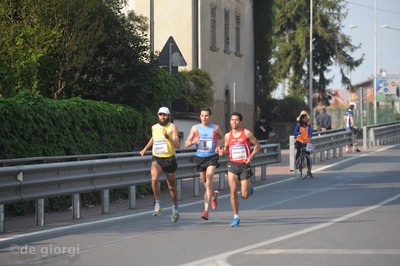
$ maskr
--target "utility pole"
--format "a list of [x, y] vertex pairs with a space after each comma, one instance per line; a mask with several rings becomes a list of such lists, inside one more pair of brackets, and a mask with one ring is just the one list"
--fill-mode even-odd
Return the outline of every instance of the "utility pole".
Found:
[[312, 83], [313, 77], [313, 62], [312, 58], [313, 54], [313, 49], [312, 45], [313, 39], [313, 0], [310, 0], [310, 34], [309, 47], [310, 51], [309, 68], [309, 98], [308, 103], [309, 101], [310, 115], [310, 122], [313, 126], [313, 116], [312, 97], [312, 93], [313, 81]]
[[377, 123], [377, 98], [376, 100], [377, 94], [376, 90], [377, 82], [377, 57], [377, 0], [374, 0], [374, 69], [373, 78], [374, 76], [373, 83], [373, 93], [374, 99], [373, 104], [374, 104], [373, 108], [374, 116], [374, 125], [378, 124]]
[[154, 0], [150, 0], [150, 50], [151, 60], [153, 60], [154, 54]]

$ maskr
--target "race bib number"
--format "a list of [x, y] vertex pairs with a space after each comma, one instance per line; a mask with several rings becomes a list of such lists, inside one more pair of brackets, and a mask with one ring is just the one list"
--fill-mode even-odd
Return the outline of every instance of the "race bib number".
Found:
[[153, 151], [154, 155], [158, 155], [167, 154], [168, 152], [168, 150], [166, 140], [158, 140], [160, 141], [156, 141], [153, 145]]
[[242, 160], [247, 158], [246, 154], [245, 145], [243, 144], [241, 145], [236, 145], [232, 146], [232, 159], [235, 160]]
[[210, 139], [200, 139], [198, 145], [198, 150], [204, 152], [209, 152], [207, 151], [211, 150], [212, 146], [212, 140]]

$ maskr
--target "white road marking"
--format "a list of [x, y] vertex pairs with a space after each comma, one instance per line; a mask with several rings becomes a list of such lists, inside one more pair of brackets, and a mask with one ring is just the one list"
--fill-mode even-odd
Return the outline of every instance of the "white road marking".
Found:
[[303, 255], [301, 254], [309, 255], [307, 254], [320, 255], [400, 255], [400, 249], [257, 249], [252, 251], [247, 252], [244, 254], [255, 254], [259, 255], [268, 254], [272, 255], [289, 254], [296, 254]]
[[[357, 211], [317, 225], [295, 232], [279, 237], [245, 247], [227, 252], [214, 256], [200, 260], [181, 265], [182, 266], [188, 266], [199, 265], [203, 266], [208, 265], [222, 265], [220, 264], [216, 264], [217, 262], [224, 261], [226, 262], [229, 257], [236, 254], [240, 253], [244, 253], [254, 249], [258, 249], [261, 247], [275, 243], [292, 238], [309, 233], [319, 230], [338, 223], [349, 219], [361, 214], [371, 211], [375, 209], [383, 206], [400, 198], [400, 194], [387, 199], [377, 204]], [[229, 265], [228, 263], [223, 265]]]

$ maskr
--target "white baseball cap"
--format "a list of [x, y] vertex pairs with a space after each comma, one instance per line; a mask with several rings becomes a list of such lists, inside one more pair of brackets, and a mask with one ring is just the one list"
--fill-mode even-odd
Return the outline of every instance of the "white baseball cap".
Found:
[[165, 114], [170, 115], [170, 112], [168, 108], [166, 107], [161, 107], [158, 111], [157, 115], [158, 114], [162, 113]]

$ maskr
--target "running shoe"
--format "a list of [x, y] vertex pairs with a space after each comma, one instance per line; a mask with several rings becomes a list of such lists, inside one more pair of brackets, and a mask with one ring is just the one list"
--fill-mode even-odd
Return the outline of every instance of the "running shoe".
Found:
[[153, 212], [153, 216], [158, 216], [160, 215], [162, 210], [162, 206], [158, 204], [155, 204], [154, 210]]
[[238, 218], [234, 218], [230, 225], [230, 227], [235, 227], [239, 226], [240, 222], [240, 219]]
[[251, 183], [250, 184], [250, 195], [251, 197], [254, 193], [254, 189]]
[[177, 222], [179, 218], [179, 212], [176, 210], [172, 210], [171, 219], [173, 222]]
[[208, 220], [209, 219], [209, 215], [208, 211], [203, 211], [201, 218], [204, 220]]
[[311, 172], [307, 172], [307, 173], [310, 178], [314, 178], [312, 173]]
[[218, 191], [214, 191], [216, 195], [216, 197], [212, 199], [211, 204], [212, 209], [215, 210], [217, 209], [218, 205], [218, 201], [217, 201], [219, 194], [219, 192]]

